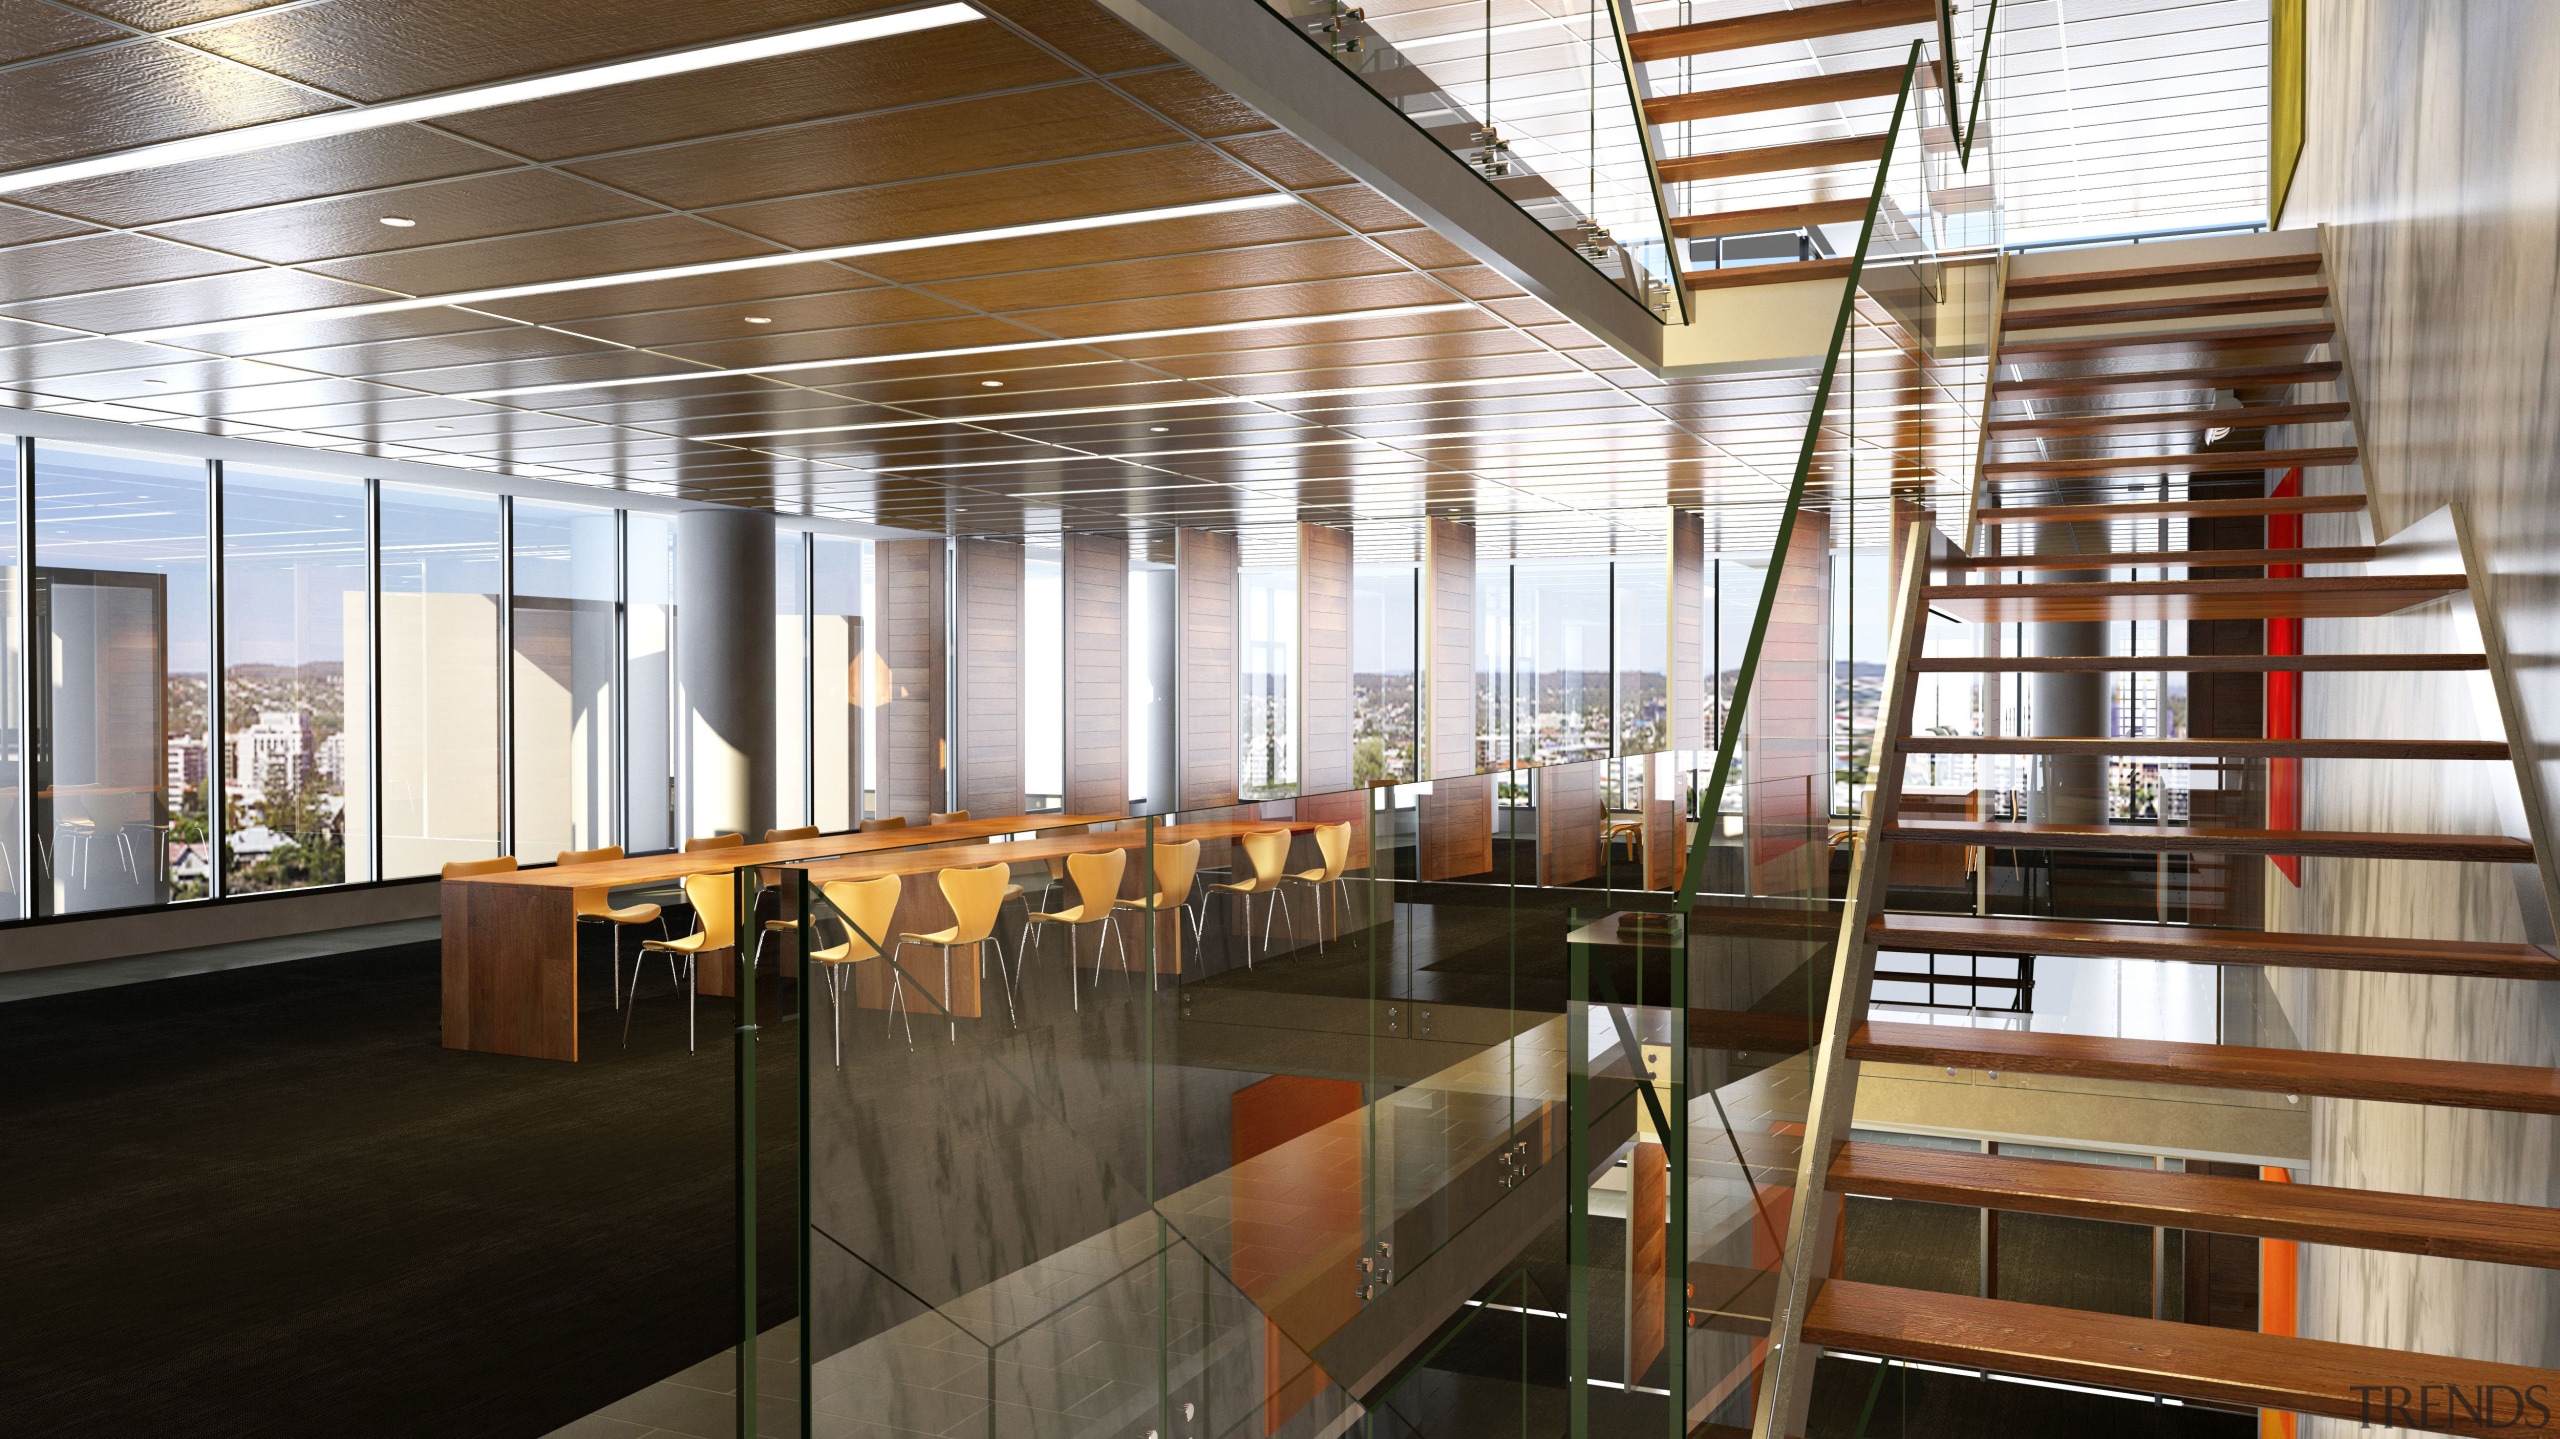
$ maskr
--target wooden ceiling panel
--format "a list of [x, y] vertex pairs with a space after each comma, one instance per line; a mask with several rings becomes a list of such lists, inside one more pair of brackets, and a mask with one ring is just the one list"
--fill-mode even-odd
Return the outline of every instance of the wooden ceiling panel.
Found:
[[998, 311], [1030, 310], [1068, 295], [1088, 304], [1243, 288], [1405, 273], [1401, 264], [1357, 239], [1339, 236], [1328, 239], [1170, 256], [944, 283], [932, 287], [936, 292], [973, 307]]
[[1552, 356], [1529, 354], [1417, 361], [1399, 364], [1317, 369], [1245, 379], [1241, 377], [1218, 382], [1220, 388], [1246, 394], [1275, 391], [1323, 390], [1394, 385], [1429, 385], [1452, 381], [1574, 374], [1569, 368], [1559, 367]]
[[[169, 324], [206, 322], [267, 315], [318, 306], [381, 300], [381, 292], [302, 272], [255, 267], [250, 262], [232, 261], [227, 272], [208, 277], [84, 293], [67, 293], [57, 298], [8, 306], [16, 317], [110, 334]], [[228, 351], [218, 331], [186, 338], [192, 346]]]
[[1342, 229], [1329, 217], [1308, 207], [1295, 206], [1107, 227], [1056, 235], [916, 250], [861, 259], [863, 270], [894, 282], [925, 285], [952, 280], [1030, 271], [1052, 272], [1063, 263], [1062, 244], [1071, 246], [1074, 263], [1091, 264], [1338, 236]]
[[440, 449], [485, 448], [494, 440], [550, 433], [621, 432], [567, 417], [528, 412], [479, 408], [444, 415], [358, 418], [313, 429], [347, 439], [390, 444], [407, 444]]
[[189, 25], [287, 2], [283, 0], [81, 0], [79, 8], [141, 29], [159, 31], [182, 25]]
[[272, 205], [364, 190], [388, 189], [512, 166], [510, 159], [419, 126], [394, 126], [301, 142], [246, 154], [45, 186], [19, 193], [27, 204], [122, 228], [144, 226], [264, 205]]
[[169, 362], [176, 357], [167, 348], [105, 339], [81, 339], [17, 347], [0, 352], [0, 384], [33, 385], [51, 377], [130, 369]]
[[775, 427], [803, 427], [902, 418], [902, 413], [814, 392], [769, 383], [753, 389], [641, 399], [627, 394], [613, 402], [572, 407], [545, 407], [544, 412], [601, 423], [680, 430], [690, 433], [719, 433]]
[[619, 284], [488, 302], [475, 308], [535, 323], [568, 325], [584, 329], [594, 322], [724, 306], [743, 306], [765, 301], [873, 288], [878, 282], [833, 263], [812, 262], [640, 283]]
[[1303, 191], [1301, 197], [1319, 206], [1354, 228], [1365, 233], [1410, 230], [1421, 222], [1380, 193], [1364, 185], [1352, 185], [1331, 189]]
[[[874, 286], [746, 303], [735, 303], [614, 318], [563, 322], [563, 327], [618, 343], [668, 349], [735, 341], [769, 342], [784, 336], [820, 334], [897, 321], [949, 317], [962, 313], [960, 306], [902, 289]], [[778, 351], [753, 362], [768, 363], [785, 357]], [[691, 353], [689, 358], [714, 359], [710, 353]], [[750, 323], [750, 315], [765, 323]]]
[[0, 258], [0, 301], [25, 318], [38, 318], [19, 302], [102, 289], [222, 273], [249, 268], [252, 262], [204, 252], [139, 235], [99, 233], [16, 247]]
[[[765, 337], [753, 332], [739, 338], [662, 348], [664, 354], [725, 368], [829, 360], [1005, 343], [1044, 338], [997, 318], [977, 315], [911, 292], [881, 291], [881, 307], [924, 311], [928, 317], [845, 329]], [[817, 377], [835, 378], [819, 370]]]
[[1279, 130], [1259, 135], [1222, 141], [1219, 147], [1293, 191], [1353, 183], [1355, 178], [1330, 162], [1295, 137]]
[[1009, 420], [1008, 415], [1036, 416], [1056, 412], [1220, 398], [1215, 391], [1177, 381], [1157, 380], [1147, 382], [1097, 385], [1047, 384], [1036, 388], [1026, 379], [1005, 390], [979, 390], [906, 401], [897, 407], [900, 415], [946, 419], [954, 423], [989, 425], [1014, 433], [1029, 433], [1025, 426], [1047, 422], [1039, 419]]
[[[1425, 347], [1414, 353], [1439, 353], [1444, 337], [1458, 353], [1473, 341], [1459, 341], [1456, 336], [1515, 334], [1481, 313], [1450, 310], [1299, 326], [1283, 324], [1212, 336], [1178, 336], [1114, 343], [1113, 350], [1171, 370], [1207, 375], [1259, 373], [1291, 368], [1293, 356], [1315, 353], [1344, 353], [1345, 347], [1411, 342]], [[1443, 292], [1434, 303], [1447, 303], [1452, 299]]]
[[302, 323], [277, 323], [184, 337], [179, 343], [190, 349], [244, 357], [273, 357], [281, 363], [307, 363], [307, 355], [422, 338], [525, 328], [472, 311], [436, 307], [394, 313]]
[[369, 103], [687, 47], [857, 15], [883, 6], [842, 0], [729, 0], [714, 6], [694, 0], [618, 0], [609, 6], [573, 0], [332, 0], [324, 4], [269, 13], [255, 12], [190, 33], [189, 44], [279, 75]]
[[1109, 89], [1089, 81], [752, 134], [728, 136], [572, 164], [573, 171], [681, 208], [697, 209], [903, 181], [958, 172], [993, 170], [1176, 142], [1181, 134]]
[[562, 332], [522, 326], [507, 326], [439, 336], [427, 336], [261, 356], [268, 361], [326, 373], [382, 378], [413, 372], [442, 370], [459, 365], [511, 363], [614, 352], [619, 348]]
[[1073, 305], [1023, 313], [1020, 319], [1057, 334], [1075, 336], [1329, 314], [1367, 309], [1446, 303], [1450, 296], [1426, 279], [1409, 273], [1348, 280], [1307, 282], [1086, 305]]
[[90, 16], [39, 0], [0, 0], [0, 64], [13, 63], [122, 37], [126, 31]]
[[316, 378], [237, 388], [200, 395], [173, 396], [153, 403], [177, 412], [245, 418], [259, 417], [263, 412], [317, 406], [355, 404], [397, 398], [400, 392], [361, 381], [330, 378]]
[[[1152, 368], [1122, 361], [1091, 349], [1064, 349], [1019, 356], [982, 356], [865, 369], [859, 377], [823, 385], [826, 392], [880, 403], [915, 407], [923, 413], [937, 413], [935, 402], [975, 396], [982, 389], [1003, 389], [1007, 409], [1047, 403], [1047, 396], [1057, 391], [1165, 383], [1166, 377]], [[996, 387], [983, 385], [985, 378], [998, 380]]]
[[559, 232], [519, 234], [379, 255], [346, 258], [312, 265], [312, 270], [408, 295], [429, 295], [743, 257], [772, 252], [772, 247], [690, 216], [662, 215], [595, 225]]
[[38, 165], [336, 108], [337, 103], [284, 82], [244, 71], [171, 42], [148, 41], [82, 51], [28, 64], [7, 74], [9, 104], [0, 111], [0, 170]]
[[1075, 79], [1078, 71], [1001, 27], [963, 24], [638, 83], [615, 91], [616, 104], [601, 107], [588, 95], [568, 96], [478, 112], [439, 122], [448, 129], [538, 160], [557, 160], [819, 120], [859, 111], [886, 110]]
[[[956, 176], [766, 202], [723, 210], [720, 221], [801, 249], [1111, 214], [1271, 192], [1269, 184], [1207, 145], [1183, 146], [1026, 166], [1006, 172], [1000, 185], [981, 175]], [[1060, 254], [1072, 261], [1074, 235], [1057, 236]]]
[[520, 386], [549, 385], [666, 374], [678, 371], [665, 357], [624, 349], [609, 349], [581, 355], [494, 364], [476, 364], [404, 372], [397, 378], [398, 385], [430, 393], [453, 394]]
[[[79, 220], [43, 213], [17, 205], [0, 204], [0, 248], [56, 239], [92, 231], [96, 228]], [[0, 254], [0, 265], [7, 264], [7, 257]]]
[[1082, 0], [976, 0], [980, 7], [1006, 19], [1095, 73], [1109, 75], [1126, 71], [1157, 68], [1172, 63], [1173, 57], [1099, 6]]
[[[416, 185], [390, 193], [366, 192], [221, 215], [159, 227], [153, 232], [168, 238], [277, 264], [377, 254], [659, 213], [654, 206], [552, 170], [520, 168]], [[388, 227], [379, 222], [386, 215], [412, 220], [411, 228]]]
[[1420, 269], [1437, 269], [1474, 264], [1474, 257], [1454, 242], [1427, 228], [1377, 233], [1373, 239]]
[[386, 391], [376, 391], [355, 401], [302, 406], [272, 407], [256, 410], [237, 408], [230, 413], [282, 429], [312, 433], [329, 432], [353, 425], [410, 421], [459, 423], [485, 413], [485, 406], [440, 398], [408, 396]]
[[252, 361], [208, 360], [50, 377], [34, 382], [34, 388], [51, 397], [95, 401], [130, 401], [157, 406], [175, 402], [180, 397], [309, 378], [289, 370]]
[[1168, 452], [1253, 442], [1260, 439], [1318, 438], [1332, 435], [1326, 428], [1289, 415], [1261, 412], [1202, 414], [1195, 411], [1166, 411], [1125, 416], [1063, 418], [1057, 421], [1019, 422], [1007, 426], [1007, 432], [1075, 448], [1092, 448], [1114, 454], [1134, 453], [1139, 449]]
[[1507, 278], [1488, 267], [1477, 264], [1432, 270], [1434, 278], [1469, 299], [1480, 301], [1522, 298], [1526, 292]]
[[1223, 138], [1272, 130], [1272, 123], [1255, 109], [1212, 84], [1195, 70], [1179, 66], [1144, 74], [1122, 76], [1115, 82], [1124, 92], [1199, 136]]

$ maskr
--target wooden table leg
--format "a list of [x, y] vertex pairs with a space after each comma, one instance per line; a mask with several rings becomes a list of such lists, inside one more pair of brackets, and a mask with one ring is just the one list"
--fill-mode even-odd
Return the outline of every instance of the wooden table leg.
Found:
[[446, 881], [442, 886], [442, 1043], [449, 1048], [569, 1061], [578, 1059], [577, 929], [573, 890], [517, 884]]

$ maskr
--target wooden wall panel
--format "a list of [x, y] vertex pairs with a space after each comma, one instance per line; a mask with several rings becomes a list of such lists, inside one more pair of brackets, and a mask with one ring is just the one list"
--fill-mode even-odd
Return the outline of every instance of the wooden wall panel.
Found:
[[917, 825], [948, 805], [945, 741], [945, 544], [944, 540], [881, 541], [877, 546], [881, 610], [878, 641], [882, 690], [877, 702], [878, 809], [882, 816], [904, 816]]
[[1235, 537], [1191, 528], [1177, 531], [1175, 564], [1178, 595], [1177, 714], [1179, 806], [1187, 810], [1236, 804], [1239, 784], [1238, 651], [1239, 576]]
[[1682, 770], [1671, 753], [1645, 755], [1641, 811], [1644, 828], [1643, 851], [1643, 887], [1654, 890], [1676, 889], [1684, 873], [1688, 825], [1678, 798]]
[[1020, 545], [982, 540], [961, 540], [955, 546], [953, 732], [955, 807], [979, 815], [1017, 814], [1025, 810], [1023, 663], [1025, 555]]
[[1745, 803], [1753, 893], [1821, 895], [1827, 888], [1827, 833], [1831, 794], [1831, 667], [1829, 639], [1829, 516], [1809, 510], [1799, 516], [1784, 563], [1756, 678], [1744, 719], [1750, 759]]
[[1069, 813], [1125, 815], [1130, 787], [1128, 774], [1129, 556], [1125, 537], [1081, 535], [1066, 537], [1063, 556], [1069, 654], [1064, 666], [1066, 734], [1066, 808]]
[[1420, 878], [1426, 881], [1452, 879], [1489, 873], [1492, 869], [1492, 823], [1494, 775], [1481, 775], [1438, 780], [1417, 799]]
[[[1372, 792], [1366, 788], [1313, 796], [1304, 796], [1295, 801], [1294, 816], [1299, 819], [1322, 823], [1348, 822], [1352, 825], [1350, 850], [1346, 865], [1349, 870], [1365, 870], [1370, 864]], [[1308, 858], [1303, 866], [1296, 863], [1297, 854], [1314, 854], [1311, 848], [1303, 846], [1300, 851], [1293, 851], [1293, 868], [1311, 868], [1320, 866], [1320, 859]]]
[[1299, 618], [1298, 741], [1300, 795], [1319, 795], [1349, 790], [1353, 782], [1351, 629], [1352, 625], [1352, 536], [1349, 531], [1303, 524], [1300, 528], [1298, 583]]
[[1537, 883], [1546, 886], [1566, 885], [1595, 877], [1599, 873], [1603, 830], [1600, 785], [1603, 761], [1585, 761], [1541, 767], [1534, 771], [1537, 811]]
[[1670, 525], [1669, 590], [1668, 749], [1693, 750], [1705, 748], [1706, 634], [1706, 564], [1703, 515], [1675, 510]]
[[1421, 631], [1425, 656], [1422, 777], [1428, 780], [1477, 773], [1475, 671], [1475, 533], [1470, 527], [1436, 519], [1429, 522], [1423, 567]]

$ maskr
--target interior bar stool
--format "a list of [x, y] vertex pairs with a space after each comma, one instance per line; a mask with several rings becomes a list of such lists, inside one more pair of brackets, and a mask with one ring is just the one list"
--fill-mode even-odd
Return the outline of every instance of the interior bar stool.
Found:
[[[937, 880], [956, 922], [948, 928], [928, 933], [910, 932], [897, 935], [890, 962], [895, 972], [897, 952], [910, 944], [930, 945], [942, 949], [944, 973], [942, 1001], [950, 1025], [951, 1039], [956, 1044], [956, 1013], [952, 1004], [950, 953], [953, 948], [964, 946], [976, 948], [990, 941], [1009, 880], [1010, 866], [1002, 862], [978, 867], [939, 870]], [[1009, 977], [1006, 982], [1009, 1016], [1013, 1010]], [[984, 950], [979, 949], [982, 977], [984, 972]], [[903, 982], [901, 973], [892, 972], [893, 982]], [[1003, 970], [999, 949], [999, 973]]]
[[[1188, 896], [1197, 873], [1202, 846], [1199, 840], [1154, 845], [1154, 891], [1140, 899], [1117, 899], [1115, 908], [1152, 914], [1168, 910], [1185, 913]], [[1127, 969], [1127, 949], [1123, 945], [1122, 968]], [[1180, 932], [1177, 918], [1177, 946]], [[1151, 972], [1151, 985], [1157, 981]], [[1097, 960], [1097, 983], [1100, 965]]]
[[[1126, 970], [1126, 945], [1112, 921], [1120, 909], [1119, 892], [1127, 866], [1128, 851], [1115, 849], [1071, 854], [1064, 859], [1080, 903], [1067, 909], [1053, 912], [1032, 911], [1027, 914], [1025, 943], [1020, 948], [1026, 954], [1034, 934], [1045, 934], [1047, 925], [1067, 926], [1072, 1005], [1080, 1009], [1076, 948], [1078, 929], [1097, 922], [1105, 926], [1103, 936], [1097, 940], [1096, 963], [1097, 985], [1105, 943], [1118, 943], [1123, 966]], [[1017, 958], [1017, 974], [1023, 961]]]
[[[621, 927], [658, 923], [662, 939], [668, 937], [661, 905], [645, 902], [617, 908], [611, 904], [609, 887], [581, 888], [574, 892], [575, 919], [580, 926], [604, 925], [610, 937], [609, 971], [613, 984], [613, 1006], [621, 1009], [621, 992], [619, 975], [620, 935]], [[563, 867], [620, 860], [626, 856], [622, 846], [606, 846], [588, 850], [565, 850], [558, 853], [556, 864]]]
[[[676, 979], [679, 960], [688, 997], [688, 1052], [696, 1048], [696, 1013], [698, 997], [698, 960], [704, 953], [735, 947], [734, 884], [730, 873], [718, 872], [686, 876], [683, 881], [684, 894], [695, 912], [696, 929], [686, 937], [670, 940], [644, 940], [634, 963], [631, 1005], [627, 1008], [623, 1044], [627, 1048], [631, 1019], [636, 1013], [637, 982], [648, 953], [663, 953], [669, 958], [671, 981]], [[752, 975], [743, 975], [739, 982], [752, 982]]]
[[1351, 822], [1320, 824], [1313, 832], [1321, 863], [1318, 868], [1288, 873], [1282, 877], [1285, 883], [1302, 883], [1309, 886], [1314, 897], [1315, 919], [1320, 953], [1324, 949], [1325, 933], [1323, 900], [1327, 885], [1333, 887], [1336, 925], [1338, 931], [1342, 904], [1341, 889], [1351, 847]]
[[[832, 1004], [835, 1067], [841, 1068], [842, 1040], [841, 999], [855, 964], [881, 956], [879, 944], [888, 933], [904, 888], [901, 876], [890, 875], [866, 881], [846, 880], [823, 882], [819, 887], [825, 901], [837, 911], [836, 923], [845, 930], [845, 941], [832, 947], [812, 950], [808, 957], [823, 973]], [[890, 1006], [902, 1019], [907, 1011], [902, 999], [904, 986], [892, 972]], [[907, 1034], [911, 1049], [913, 1044], [910, 1021]]]
[[1238, 841], [1254, 871], [1252, 879], [1211, 884], [1211, 893], [1224, 892], [1234, 896], [1242, 912], [1248, 969], [1252, 967], [1252, 948], [1250, 930], [1251, 898], [1258, 894], [1271, 896], [1274, 903], [1266, 905], [1264, 948], [1266, 955], [1270, 945], [1270, 924], [1275, 908], [1289, 913], [1293, 941], [1296, 937], [1294, 914], [1280, 888], [1290, 877], [1285, 869], [1293, 834], [1286, 828], [1249, 832]]

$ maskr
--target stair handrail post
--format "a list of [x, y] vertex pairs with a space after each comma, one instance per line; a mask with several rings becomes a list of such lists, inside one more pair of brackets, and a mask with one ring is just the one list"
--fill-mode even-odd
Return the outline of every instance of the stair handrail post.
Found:
[[1870, 749], [1870, 802], [1854, 833], [1848, 888], [1835, 947], [1830, 995], [1811, 1054], [1813, 1076], [1784, 1248], [1781, 1252], [1770, 1337], [1753, 1430], [1754, 1439], [1785, 1439], [1803, 1433], [1819, 1349], [1803, 1340], [1805, 1314], [1822, 1277], [1828, 1274], [1840, 1198], [1828, 1191], [1827, 1176], [1833, 1153], [1850, 1133], [1859, 1066], [1850, 1051], [1851, 1039], [1864, 1020], [1873, 986], [1874, 950], [1867, 931], [1884, 898], [1890, 863], [1889, 832], [1898, 819], [1907, 753], [1903, 744], [1909, 726], [1928, 614], [1924, 593], [1929, 578], [1934, 524], [1920, 519], [1896, 539], [1904, 548], [1900, 587], [1895, 595], [1884, 697]]

